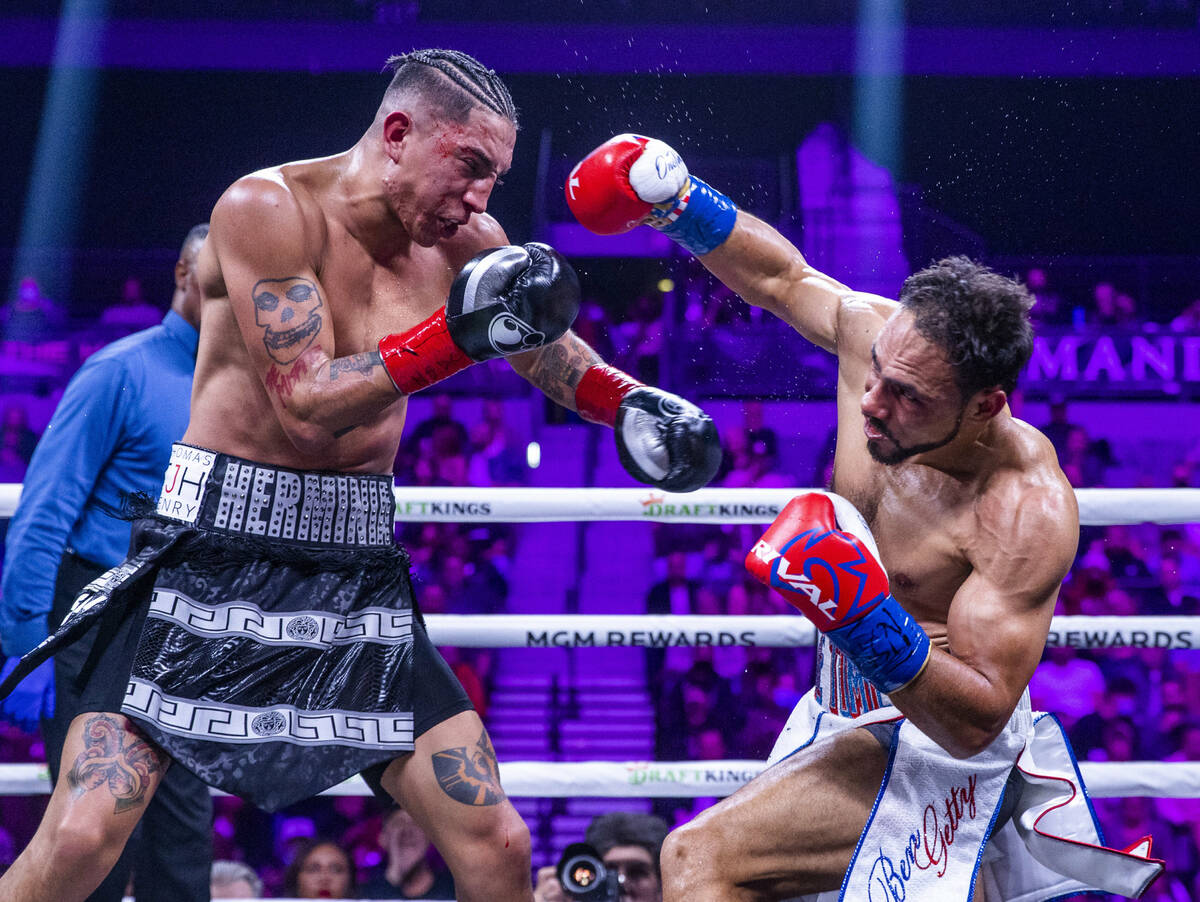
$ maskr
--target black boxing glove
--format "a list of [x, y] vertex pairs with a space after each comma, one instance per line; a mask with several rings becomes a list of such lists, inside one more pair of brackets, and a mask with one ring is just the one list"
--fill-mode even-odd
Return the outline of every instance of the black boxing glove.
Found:
[[584, 419], [612, 426], [615, 432], [619, 459], [628, 473], [639, 481], [671, 492], [688, 492], [703, 487], [716, 475], [722, 459], [720, 442], [712, 419], [694, 404], [676, 395], [641, 383], [614, 367], [600, 364], [589, 368], [577, 384], [575, 395], [577, 409]]
[[383, 364], [398, 392], [409, 394], [442, 380], [474, 363], [535, 349], [559, 339], [572, 325], [580, 306], [579, 280], [570, 264], [550, 246], [532, 242], [521, 247], [506, 246], [483, 251], [466, 264], [454, 280], [445, 308], [406, 332], [384, 336], [378, 345]]

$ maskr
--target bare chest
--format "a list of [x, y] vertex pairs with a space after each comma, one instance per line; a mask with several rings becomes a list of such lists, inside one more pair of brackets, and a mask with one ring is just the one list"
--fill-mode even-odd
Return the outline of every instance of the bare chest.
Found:
[[892, 592], [917, 619], [944, 623], [954, 595], [970, 573], [971, 568], [963, 551], [971, 509], [964, 501], [932, 486], [893, 475], [880, 467], [871, 466], [845, 478], [839, 473], [835, 479], [835, 490], [853, 503], [863, 514], [871, 528], [887, 571]]
[[329, 317], [334, 327], [335, 343], [334, 356], [342, 357], [375, 349], [381, 335], [404, 331], [420, 323], [444, 305], [454, 274], [443, 256], [434, 249], [414, 248], [412, 255], [383, 261], [374, 260], [359, 246], [333, 244], [325, 259], [320, 277], [329, 301]]

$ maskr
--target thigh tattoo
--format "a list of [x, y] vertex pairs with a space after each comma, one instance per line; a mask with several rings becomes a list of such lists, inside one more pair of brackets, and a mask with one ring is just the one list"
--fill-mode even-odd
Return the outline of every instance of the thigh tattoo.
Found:
[[100, 714], [87, 719], [83, 729], [84, 752], [78, 755], [66, 777], [75, 794], [79, 795], [106, 785], [115, 800], [115, 812], [118, 813], [143, 803], [152, 776], [164, 772], [168, 760], [165, 754], [143, 738], [128, 734], [120, 719], [110, 715]]
[[499, 778], [496, 755], [485, 729], [473, 748], [465, 747], [450, 748], [432, 753], [432, 764], [438, 783], [448, 796], [467, 805], [486, 806], [498, 804], [504, 797]]

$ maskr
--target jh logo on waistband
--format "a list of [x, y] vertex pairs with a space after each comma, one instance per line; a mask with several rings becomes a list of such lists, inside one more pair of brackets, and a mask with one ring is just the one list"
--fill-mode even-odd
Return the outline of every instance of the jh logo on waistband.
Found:
[[195, 523], [200, 512], [204, 486], [215, 462], [215, 453], [176, 443], [172, 448], [171, 458], [164, 476], [163, 488], [158, 501], [157, 512], [162, 516], [189, 523]]

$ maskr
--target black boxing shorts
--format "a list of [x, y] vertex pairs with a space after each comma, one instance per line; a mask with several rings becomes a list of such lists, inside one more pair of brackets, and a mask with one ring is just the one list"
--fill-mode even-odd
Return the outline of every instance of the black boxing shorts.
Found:
[[210, 784], [272, 811], [318, 793], [365, 769], [376, 786], [383, 764], [412, 750], [416, 736], [472, 706], [460, 684], [429, 640], [414, 601], [407, 555], [393, 540], [394, 501], [391, 480], [385, 476], [294, 471], [176, 443], [155, 514], [134, 522], [130, 559], [84, 589], [56, 634], [30, 655], [94, 629], [97, 637], [81, 677], [84, 711], [119, 711], [173, 758]]

